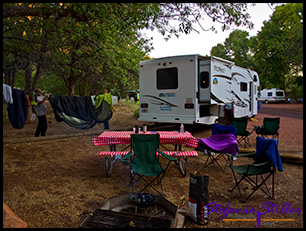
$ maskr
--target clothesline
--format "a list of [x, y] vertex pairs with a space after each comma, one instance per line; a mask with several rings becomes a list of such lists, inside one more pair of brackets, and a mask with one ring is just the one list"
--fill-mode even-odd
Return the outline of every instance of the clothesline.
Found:
[[[109, 120], [112, 116], [112, 97], [110, 93], [108, 93], [95, 96], [73, 96], [49, 95], [49, 101], [52, 107], [57, 122], [65, 121], [70, 126], [80, 129], [90, 129], [97, 123], [103, 123]], [[8, 103], [7, 107], [9, 120], [14, 128], [19, 129], [23, 128], [27, 119], [28, 113], [28, 107], [31, 107], [30, 101], [25, 92], [21, 90], [13, 88], [8, 85], [3, 83], [3, 95], [6, 102]]]

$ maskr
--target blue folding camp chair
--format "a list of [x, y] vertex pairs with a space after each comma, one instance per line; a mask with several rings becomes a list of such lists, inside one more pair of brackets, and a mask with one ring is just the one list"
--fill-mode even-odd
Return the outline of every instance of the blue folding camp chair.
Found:
[[[257, 136], [256, 141], [256, 147], [255, 162], [251, 164], [236, 166], [230, 166], [236, 183], [231, 192], [237, 187], [242, 200], [244, 203], [250, 197], [259, 189], [267, 195], [272, 199], [274, 199], [274, 173], [277, 167], [279, 171], [283, 171], [282, 162], [279, 154], [277, 140], [273, 139], [267, 139]], [[245, 181], [250, 184], [253, 188], [252, 192], [244, 199], [240, 189], [240, 184]], [[272, 176], [272, 195], [270, 192], [265, 182]], [[236, 174], [240, 175], [240, 181], [237, 180]], [[258, 177], [259, 175], [262, 181], [258, 182]], [[256, 180], [252, 179], [256, 175]], [[264, 185], [265, 189], [261, 187]]]

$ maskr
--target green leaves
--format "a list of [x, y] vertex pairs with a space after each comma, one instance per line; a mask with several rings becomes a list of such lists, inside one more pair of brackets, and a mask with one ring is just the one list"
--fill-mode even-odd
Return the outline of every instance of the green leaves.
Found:
[[261, 31], [254, 37], [248, 38], [249, 34], [245, 31], [237, 30], [233, 31], [225, 41], [224, 44], [219, 44], [211, 49], [211, 55], [217, 56], [234, 61], [236, 65], [256, 70], [259, 74], [260, 78], [261, 88], [278, 88], [286, 90], [296, 89], [302, 84], [303, 60], [303, 4], [296, 3], [294, 4], [288, 3], [277, 7], [269, 21], [265, 21]]
[[262, 72], [261, 77], [268, 83], [273, 83], [272, 86], [286, 90], [293, 81], [294, 83], [296, 76], [291, 74], [294, 69], [298, 72], [303, 70], [303, 3], [288, 3], [277, 7], [269, 21], [265, 22], [261, 32], [258, 33], [258, 44], [257, 48], [256, 59]]
[[[57, 75], [59, 82], [67, 86], [69, 94], [95, 94], [104, 88], [112, 89], [119, 91], [131, 87], [137, 87], [138, 77], [138, 62], [145, 59], [145, 55], [152, 47], [151, 38], [144, 38], [141, 33], [141, 29], [157, 29], [167, 40], [173, 35], [177, 36], [181, 33], [188, 34], [194, 30], [194, 24], [198, 24], [203, 17], [207, 16], [220, 23], [225, 30], [231, 25], [245, 25], [252, 26], [248, 15], [242, 11], [248, 6], [244, 3], [235, 4], [231, 3], [90, 3], [3, 3], [3, 39], [4, 59], [9, 54], [14, 56], [4, 62], [4, 66], [9, 67], [11, 60], [21, 59], [23, 64], [18, 66], [23, 70], [28, 64], [34, 69], [43, 66], [42, 78], [48, 78], [52, 72], [52, 82]], [[26, 81], [37, 83], [39, 79], [34, 80], [30, 79]]]
[[254, 69], [253, 59], [250, 46], [251, 39], [247, 38], [249, 37], [249, 33], [246, 31], [238, 30], [234, 30], [225, 41], [224, 44], [219, 44], [211, 49], [211, 55], [217, 56], [225, 59], [233, 61], [239, 66], [247, 68], [251, 68]]

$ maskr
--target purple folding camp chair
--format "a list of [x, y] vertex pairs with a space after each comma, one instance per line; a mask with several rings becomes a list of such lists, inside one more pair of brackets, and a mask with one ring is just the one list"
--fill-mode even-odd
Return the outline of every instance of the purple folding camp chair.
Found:
[[[234, 134], [215, 134], [207, 138], [197, 138], [198, 140], [198, 146], [196, 149], [197, 151], [201, 151], [208, 155], [206, 162], [204, 167], [208, 167], [211, 163], [215, 163], [219, 166], [222, 171], [225, 171], [226, 166], [231, 163], [231, 156], [235, 156], [238, 153], [239, 149], [237, 140]], [[221, 158], [225, 159], [226, 163], [224, 167], [224, 168], [217, 162]]]

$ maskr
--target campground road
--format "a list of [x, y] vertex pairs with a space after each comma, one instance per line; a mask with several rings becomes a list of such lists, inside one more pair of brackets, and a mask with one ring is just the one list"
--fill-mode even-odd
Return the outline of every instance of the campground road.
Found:
[[296, 109], [288, 107], [290, 105], [286, 104], [262, 104], [259, 113], [268, 114], [276, 116], [281, 116], [292, 117], [298, 119], [303, 119], [303, 110]]

